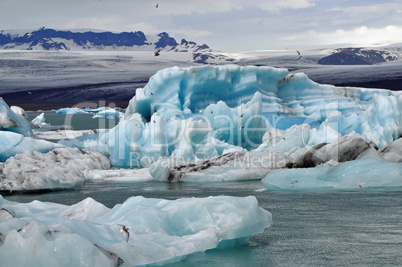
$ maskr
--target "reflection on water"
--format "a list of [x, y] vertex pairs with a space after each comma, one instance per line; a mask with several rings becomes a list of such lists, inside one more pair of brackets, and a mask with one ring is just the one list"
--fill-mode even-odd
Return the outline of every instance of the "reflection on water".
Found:
[[185, 197], [203, 197], [221, 195], [242, 196], [255, 195], [261, 207], [271, 212], [273, 216], [273, 225], [263, 233], [251, 238], [248, 245], [227, 249], [222, 249], [193, 254], [180, 261], [166, 266], [347, 266], [351, 265], [368, 266], [402, 265], [401, 249], [402, 245], [402, 189], [369, 189], [345, 191], [325, 190], [289, 192], [281, 191], [261, 191], [262, 183], [258, 181], [247, 182], [215, 183], [174, 183], [154, 182], [132, 183], [88, 182], [79, 190], [63, 191], [41, 194], [26, 194], [4, 195], [6, 199], [22, 202], [28, 202], [35, 199], [71, 205], [87, 197], [91, 197], [109, 207], [123, 202], [130, 196], [141, 196], [153, 198], [175, 199]]

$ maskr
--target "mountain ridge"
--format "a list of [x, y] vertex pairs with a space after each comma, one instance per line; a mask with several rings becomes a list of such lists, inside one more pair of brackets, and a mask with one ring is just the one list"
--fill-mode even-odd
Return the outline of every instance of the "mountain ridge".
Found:
[[[35, 50], [84, 50], [88, 49], [103, 50], [108, 48], [112, 50], [119, 48], [123, 48], [127, 50], [137, 50], [139, 47], [151, 49], [170, 49], [179, 45], [174, 38], [164, 31], [155, 36], [147, 36], [143, 31], [119, 32], [115, 32], [95, 30], [78, 31], [70, 30], [58, 30], [42, 27], [36, 30], [15, 32], [4, 30], [0, 31], [0, 49]], [[192, 42], [197, 48], [202, 46], [198, 46], [195, 42]], [[156, 40], [156, 42], [149, 41], [150, 38]]]

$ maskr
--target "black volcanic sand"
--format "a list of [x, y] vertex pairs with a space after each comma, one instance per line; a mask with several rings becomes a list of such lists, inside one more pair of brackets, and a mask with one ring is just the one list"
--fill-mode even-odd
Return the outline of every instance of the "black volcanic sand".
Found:
[[334, 84], [337, 86], [346, 86], [355, 87], [374, 88], [389, 89], [395, 91], [401, 91], [402, 89], [402, 77], [398, 77], [400, 78], [389, 80], [379, 80], [367, 82], [353, 82]]
[[130, 99], [135, 95], [136, 88], [140, 88], [145, 86], [146, 82], [125, 82], [123, 83], [111, 83], [84, 85], [72, 87], [26, 91], [0, 94], [9, 106], [19, 106], [26, 110], [49, 110], [75, 106], [81, 108], [90, 107], [95, 108], [101, 106], [105, 106], [126, 108]]
[[[101, 106], [117, 107], [126, 108], [130, 100], [135, 94], [136, 88], [141, 88], [145, 86], [147, 82], [146, 80], [137, 82], [118, 82], [97, 84], [83, 85], [71, 87], [61, 87], [53, 89], [47, 89], [27, 91], [21, 91], [17, 92], [0, 94], [9, 106], [15, 105], [21, 107], [26, 110], [49, 110], [75, 106], [81, 108], [89, 107], [94, 108]], [[347, 81], [340, 79], [333, 85], [338, 86], [344, 86], [370, 88], [375, 88], [388, 89], [396, 91], [402, 90], [402, 77], [398, 77], [394, 79], [380, 80], [375, 80], [364, 82], [357, 82]], [[326, 81], [314, 76], [313, 80], [318, 83], [325, 84]]]

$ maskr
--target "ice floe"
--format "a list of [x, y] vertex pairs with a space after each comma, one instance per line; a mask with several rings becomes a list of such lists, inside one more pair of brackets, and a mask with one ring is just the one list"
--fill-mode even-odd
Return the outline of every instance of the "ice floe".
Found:
[[85, 180], [85, 173], [94, 169], [110, 169], [110, 162], [108, 158], [100, 152], [92, 151], [86, 151], [75, 148], [57, 148], [45, 154], [35, 151], [27, 151], [9, 158], [1, 165], [0, 184], [0, 191], [28, 191], [51, 190], [74, 188], [83, 184]]
[[331, 161], [313, 168], [281, 169], [270, 172], [262, 181], [268, 189], [294, 190], [301, 189], [320, 189], [325, 188], [348, 189], [360, 189], [372, 187], [402, 187], [402, 164], [387, 162], [379, 155], [377, 151], [373, 149], [369, 149], [364, 153], [365, 155], [355, 160], [341, 163]]
[[[139, 197], [132, 197], [110, 209], [89, 198], [71, 206], [35, 201], [26, 204], [8, 201], [0, 196], [0, 266], [133, 266], [176, 261], [189, 254], [212, 249], [223, 246], [232, 246], [246, 243], [249, 237], [262, 232], [272, 224], [272, 217], [269, 212], [259, 207], [256, 197], [235, 197], [223, 196], [203, 198], [186, 198], [174, 200], [150, 199]], [[124, 225], [126, 232], [121, 231]]]

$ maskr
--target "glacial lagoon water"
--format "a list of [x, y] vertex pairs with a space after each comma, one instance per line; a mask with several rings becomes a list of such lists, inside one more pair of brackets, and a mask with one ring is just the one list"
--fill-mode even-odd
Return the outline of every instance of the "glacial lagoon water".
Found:
[[[251, 238], [249, 244], [233, 248], [212, 250], [188, 256], [181, 261], [165, 265], [166, 266], [348, 266], [402, 266], [402, 189], [366, 189], [346, 190], [286, 191], [266, 191], [261, 181], [212, 183], [179, 183], [151, 182], [129, 183], [99, 182], [87, 182], [80, 189], [38, 194], [4, 194], [3, 197], [11, 201], [24, 202], [39, 200], [71, 205], [89, 197], [110, 207], [123, 202], [131, 196], [141, 196], [153, 198], [175, 199], [185, 197], [204, 197], [221, 195], [238, 196], [256, 195], [261, 207], [271, 212], [273, 217], [273, 225], [260, 234]], [[73, 128], [78, 129], [93, 128], [90, 114], [74, 115]], [[62, 125], [65, 117], [53, 114], [55, 121], [51, 121], [45, 113], [46, 121], [54, 125]]]
[[359, 189], [351, 191], [329, 190], [288, 192], [282, 191], [264, 191], [262, 182], [257, 181], [250, 182], [214, 183], [197, 184], [191, 183], [178, 183], [174, 184], [159, 182], [125, 183], [101, 182], [88, 182], [79, 190], [62, 191], [43, 194], [22, 194], [4, 195], [5, 199], [21, 202], [29, 202], [33, 200], [47, 201], [71, 205], [90, 196], [110, 208], [132, 196], [141, 196], [153, 198], [175, 199], [185, 197], [202, 197], [222, 195], [239, 196], [255, 195], [261, 207], [271, 212], [273, 216], [273, 225], [260, 234], [251, 238], [248, 245], [227, 249], [219, 249], [191, 255], [180, 261], [166, 266], [348, 266], [352, 265], [365, 266], [402, 266], [401, 252], [402, 242], [402, 189]]

